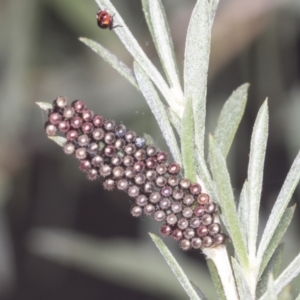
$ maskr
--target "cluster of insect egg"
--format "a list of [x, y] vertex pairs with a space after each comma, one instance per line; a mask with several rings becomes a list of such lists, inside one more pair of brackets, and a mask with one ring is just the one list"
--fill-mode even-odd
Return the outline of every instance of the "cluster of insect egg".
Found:
[[164, 222], [160, 231], [163, 236], [171, 236], [180, 243], [180, 247], [184, 250], [215, 246], [225, 243], [225, 235], [221, 233], [220, 223], [213, 221], [217, 211], [217, 206], [210, 198], [208, 194], [201, 192], [201, 186], [197, 183], [193, 184], [187, 179], [180, 177], [180, 166], [176, 163], [168, 163], [168, 156], [166, 152], [160, 151], [153, 145], [146, 145], [145, 139], [138, 136], [134, 131], [128, 130], [123, 124], [117, 125], [114, 120], [106, 119], [99, 115], [95, 115], [91, 110], [87, 109], [85, 103], [80, 100], [76, 100], [69, 106], [64, 97], [58, 97], [53, 104], [53, 108], [49, 112], [48, 120], [45, 126], [47, 135], [53, 136], [60, 132], [64, 134], [67, 140], [63, 148], [65, 154], [74, 154], [79, 161], [79, 168], [86, 173], [88, 179], [93, 180], [101, 176], [105, 178], [103, 184], [105, 189], [110, 190], [116, 188], [126, 192], [136, 200], [131, 209], [131, 214], [136, 217], [143, 215], [151, 216], [158, 222]]

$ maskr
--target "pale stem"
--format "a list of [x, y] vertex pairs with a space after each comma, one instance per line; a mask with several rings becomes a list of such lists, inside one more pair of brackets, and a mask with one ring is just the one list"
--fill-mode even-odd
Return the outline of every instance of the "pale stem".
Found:
[[226, 247], [223, 245], [221, 245], [214, 248], [211, 248], [203, 249], [204, 254], [210, 259], [214, 262], [216, 269], [217, 267], [218, 274], [222, 283], [223, 288], [226, 299], [235, 300], [239, 300], [238, 294], [237, 292], [236, 285], [232, 270], [227, 251]]

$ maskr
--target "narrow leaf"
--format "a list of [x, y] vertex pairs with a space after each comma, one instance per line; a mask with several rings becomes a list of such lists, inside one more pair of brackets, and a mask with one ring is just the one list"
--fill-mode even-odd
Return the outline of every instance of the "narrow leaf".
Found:
[[240, 299], [253, 299], [252, 295], [251, 294], [246, 280], [244, 276], [243, 271], [241, 267], [234, 257], [232, 257], [232, 265], [234, 272], [235, 276]]
[[[300, 271], [300, 254], [297, 255], [297, 256], [281, 274], [275, 281], [274, 283], [276, 292], [277, 295], [297, 276], [299, 275]], [[262, 300], [268, 300], [268, 298], [266, 294], [265, 294], [259, 299]]]
[[248, 264], [248, 260], [247, 253], [244, 241], [242, 236], [241, 225], [239, 221], [236, 209], [233, 192], [231, 185], [230, 179], [225, 160], [212, 137], [210, 135], [209, 144], [209, 154], [211, 169], [216, 186], [219, 202], [222, 210], [222, 214], [221, 216], [228, 231], [233, 244], [239, 261], [243, 269], [247, 268]]
[[[36, 228], [29, 231], [26, 243], [26, 250], [35, 255], [40, 256], [57, 264], [61, 264], [79, 272], [84, 272], [90, 276], [110, 282], [117, 284], [121, 287], [132, 288], [148, 295], [148, 298], [153, 298], [157, 299], [158, 295], [165, 295], [165, 299], [189, 299], [181, 286], [173, 276], [168, 265], [164, 263], [163, 259], [158, 263], [159, 255], [158, 251], [151, 251], [148, 243], [128, 241], [128, 239], [117, 238], [108, 240], [99, 238], [64, 229], [50, 229]], [[201, 273], [202, 266], [189, 261], [180, 255], [181, 261], [189, 270], [193, 277], [197, 278], [203, 287], [209, 290], [211, 285], [205, 273]], [[112, 300], [117, 298], [101, 296], [97, 297], [80, 297], [86, 299]], [[118, 300], [128, 299], [129, 298], [117, 297]], [[74, 299], [71, 297], [66, 297], [65, 300]], [[141, 296], [141, 300], [146, 299]]]
[[249, 214], [249, 199], [247, 198], [248, 194], [248, 184], [247, 179], [244, 183], [241, 193], [238, 208], [238, 215], [241, 226], [242, 233], [243, 235], [243, 239], [246, 246], [248, 245], [248, 229], [247, 227], [248, 223], [247, 218]]
[[170, 30], [164, 9], [161, 0], [142, 0], [142, 4], [147, 23], [153, 40], [158, 53], [167, 78], [171, 87], [177, 90], [182, 96], [182, 91], [180, 85], [178, 68], [177, 67], [172, 39], [170, 34]]
[[144, 71], [157, 87], [160, 91], [168, 103], [171, 108], [172, 106], [172, 101], [174, 104], [174, 96], [171, 92], [167, 84], [161, 75], [146, 55], [130, 31], [121, 17], [118, 13], [113, 5], [110, 0], [95, 0], [98, 5], [101, 9], [106, 9], [110, 14], [114, 15], [114, 22], [122, 27], [115, 28], [114, 30], [128, 51], [132, 56], [138, 63]]
[[270, 274], [268, 280], [267, 289], [266, 293], [267, 297], [268, 300], [277, 300], [276, 291], [275, 289], [274, 282], [272, 274]]
[[263, 171], [265, 156], [266, 147], [268, 132], [268, 110], [267, 101], [265, 101], [259, 111], [255, 122], [251, 140], [249, 160], [248, 173], [248, 196], [250, 207], [248, 211], [249, 215], [247, 219], [248, 223], [248, 248], [250, 260], [253, 262], [256, 254], [256, 245], [258, 229], [259, 215], [259, 210], [262, 186], [263, 176]]
[[287, 208], [283, 215], [281, 219], [281, 221], [278, 225], [268, 246], [263, 256], [261, 261], [259, 273], [259, 277], [260, 277], [267, 265], [274, 252], [278, 246], [278, 245], [287, 229], [293, 217], [295, 211], [296, 205], [293, 206], [288, 208]]
[[300, 178], [300, 151], [299, 151], [284, 182], [283, 186], [275, 203], [263, 233], [260, 244], [258, 249], [257, 260], [261, 261], [268, 246], [273, 236], [276, 229], [280, 223], [283, 215], [288, 204], [299, 182]]
[[185, 175], [185, 177], [191, 180], [191, 182], [196, 182], [195, 161], [195, 154], [194, 141], [193, 136], [194, 138], [194, 127], [193, 116], [192, 103], [192, 99], [189, 99], [186, 105], [183, 116], [181, 129], [182, 129], [180, 137], [181, 137], [181, 150]]
[[280, 270], [280, 265], [281, 265], [284, 246], [283, 244], [282, 244], [278, 246], [268, 264], [263, 274], [259, 280], [256, 293], [257, 297], [258, 298], [263, 295], [266, 291], [269, 277], [270, 274], [273, 274], [274, 278], [277, 278], [279, 274]]
[[159, 97], [152, 83], [148, 77], [140, 67], [137, 63], [134, 63], [134, 69], [135, 75], [141, 91], [145, 98], [151, 110], [155, 117], [165, 139], [174, 159], [178, 164], [182, 165], [181, 156], [177, 143], [176, 138], [166, 112], [166, 110]]
[[177, 279], [182, 286], [186, 292], [190, 299], [197, 300], [197, 299], [201, 300], [200, 296], [197, 294], [190, 282], [188, 278], [168, 249], [160, 238], [153, 234], [149, 234], [155, 244], [172, 270]]
[[211, 36], [210, 5], [208, 1], [198, 0], [192, 14], [188, 28], [185, 48], [184, 69], [184, 92], [187, 101], [190, 97], [193, 101], [193, 105], [195, 128], [195, 139], [196, 145], [202, 156], [204, 156], [204, 141], [205, 127], [206, 105], [207, 76], [209, 60]]
[[220, 114], [215, 131], [214, 132], [214, 137], [219, 146], [220, 149], [224, 157], [226, 158], [231, 146], [237, 130], [239, 126], [241, 120], [244, 113], [247, 100], [247, 95], [249, 84], [244, 84], [234, 91], [227, 101], [225, 103]]
[[217, 294], [219, 299], [222, 300], [227, 300], [225, 295], [224, 292], [221, 281], [214, 263], [210, 258], [209, 260], [208, 258], [207, 263], [210, 273], [212, 280], [216, 289]]
[[132, 70], [122, 62], [113, 54], [108, 50], [101, 45], [94, 41], [86, 38], [80, 38], [78, 39], [90, 48], [107, 62], [123, 76], [136, 88], [139, 90], [138, 84], [137, 83]]

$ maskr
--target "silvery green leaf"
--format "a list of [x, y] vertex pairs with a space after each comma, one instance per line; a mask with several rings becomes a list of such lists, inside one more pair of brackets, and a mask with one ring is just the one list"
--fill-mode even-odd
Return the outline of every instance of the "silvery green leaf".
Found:
[[244, 241], [242, 236], [241, 225], [239, 221], [235, 204], [234, 197], [229, 175], [224, 157], [219, 149], [212, 136], [210, 136], [209, 143], [209, 158], [214, 181], [215, 181], [219, 204], [221, 206], [222, 214], [221, 216], [224, 223], [234, 246], [235, 252], [239, 262], [243, 269], [248, 268], [248, 257], [247, 252]]
[[243, 270], [240, 265], [236, 260], [236, 259], [232, 257], [232, 265], [234, 272], [236, 280], [238, 292], [240, 297], [240, 299], [246, 300], [247, 299], [251, 300], [253, 298], [248, 287], [246, 278], [245, 278]]
[[225, 295], [224, 292], [220, 278], [217, 270], [214, 263], [211, 259], [207, 259], [207, 261], [206, 261], [210, 272], [211, 278], [213, 282], [216, 289], [217, 294], [220, 300], [227, 300]]
[[182, 94], [181, 86], [180, 85], [179, 74], [177, 66], [176, 61], [172, 39], [170, 34], [170, 30], [166, 16], [164, 8], [162, 4], [161, 0], [142, 0], [142, 4], [146, 20], [150, 31], [162, 65], [167, 78], [169, 82], [170, 86]]
[[52, 104], [44, 102], [36, 102], [37, 105], [42, 109], [46, 111], [47, 111], [53, 108]]
[[276, 290], [275, 289], [273, 275], [271, 274], [269, 274], [268, 282], [267, 287], [267, 289], [266, 293], [267, 297], [268, 300], [277, 300]]
[[276, 229], [280, 223], [283, 215], [290, 200], [299, 182], [300, 178], [300, 151], [299, 151], [294, 161], [286, 178], [276, 201], [270, 215], [266, 225], [259, 245], [257, 257], [258, 261], [261, 261], [270, 242], [273, 236]]
[[300, 300], [300, 294], [299, 294], [295, 300]]
[[247, 219], [248, 223], [248, 246], [249, 256], [252, 262], [254, 260], [256, 253], [256, 244], [258, 231], [259, 215], [259, 211], [261, 195], [263, 176], [263, 172], [266, 148], [268, 133], [268, 112], [267, 99], [261, 107], [259, 111], [255, 122], [251, 139], [248, 170], [248, 197], [251, 208], [248, 211], [249, 215]]
[[248, 245], [248, 239], [247, 237], [248, 231], [247, 227], [248, 223], [247, 218], [249, 214], [248, 209], [249, 211], [249, 199], [247, 198], [248, 194], [248, 184], [247, 179], [244, 183], [241, 193], [239, 202], [238, 207], [238, 214], [241, 226], [242, 233], [243, 235], [243, 239], [246, 246]]
[[267, 266], [257, 285], [256, 294], [257, 298], [258, 298], [266, 292], [269, 276], [271, 274], [273, 274], [274, 278], [277, 278], [279, 274], [280, 270], [280, 264], [281, 266], [283, 252], [284, 246], [283, 244], [280, 244], [276, 249]]
[[182, 165], [181, 155], [177, 143], [176, 138], [166, 112], [166, 110], [159, 97], [152, 83], [146, 74], [136, 62], [134, 64], [134, 70], [135, 74], [139, 87], [156, 119], [159, 126], [165, 139], [174, 159], [178, 164]]
[[[297, 276], [299, 275], [300, 271], [300, 255], [299, 253], [296, 257], [289, 265], [280, 275], [275, 281], [274, 284], [276, 292], [277, 295]], [[259, 299], [262, 300], [268, 300], [268, 295], [267, 297], [266, 293]]]
[[139, 90], [139, 88], [135, 78], [132, 70], [121, 61], [113, 54], [108, 50], [98, 43], [92, 40], [85, 38], [80, 38], [78, 39], [90, 48], [107, 62], [123, 76], [136, 88]]
[[221, 111], [214, 134], [215, 141], [217, 142], [222, 153], [225, 158], [226, 158], [231, 146], [237, 130], [244, 113], [247, 100], [247, 95], [249, 84], [244, 84], [234, 91], [227, 101], [225, 103]]
[[296, 205], [293, 206], [288, 208], [287, 208], [282, 217], [280, 222], [277, 227], [263, 256], [261, 261], [259, 273], [259, 277], [263, 273], [265, 268], [268, 264], [268, 263], [274, 252], [278, 246], [279, 242], [280, 242], [282, 237], [286, 231], [293, 217], [295, 211]]
[[184, 171], [184, 176], [193, 182], [197, 181], [196, 180], [195, 161], [195, 157], [194, 138], [193, 140], [194, 134], [194, 127], [193, 116], [192, 103], [192, 99], [188, 99], [185, 108], [183, 115], [181, 128], [182, 130], [180, 135], [181, 139], [181, 149]]
[[174, 96], [171, 92], [167, 84], [159, 72], [146, 55], [138, 43], [113, 5], [110, 0], [95, 0], [98, 5], [101, 9], [106, 9], [110, 14], [114, 15], [114, 23], [119, 25], [122, 27], [115, 28], [114, 31], [116, 33], [127, 50], [138, 63], [147, 75], [153, 82], [162, 94], [168, 103], [171, 108], [174, 103]]
[[208, 1], [204, 0], [198, 0], [192, 14], [188, 28], [185, 48], [184, 69], [184, 92], [186, 101], [191, 98], [193, 101], [193, 105], [195, 128], [195, 143], [202, 156], [204, 155], [204, 144], [205, 126], [206, 108], [207, 78], [209, 58], [210, 50], [211, 34], [210, 5]]
[[181, 121], [177, 114], [174, 112], [169, 108], [168, 107], [167, 112], [169, 119], [173, 126], [176, 130], [179, 135], [181, 131]]
[[66, 138], [59, 136], [49, 136], [48, 138], [55, 142], [56, 143], [60, 146], [63, 147], [67, 141]]
[[190, 299], [195, 300], [201, 300], [200, 296], [197, 293], [194, 289], [190, 281], [180, 266], [171, 253], [160, 238], [153, 234], [150, 234], [150, 236], [163, 256], [166, 261], [172, 270], [174, 274], [186, 292]]

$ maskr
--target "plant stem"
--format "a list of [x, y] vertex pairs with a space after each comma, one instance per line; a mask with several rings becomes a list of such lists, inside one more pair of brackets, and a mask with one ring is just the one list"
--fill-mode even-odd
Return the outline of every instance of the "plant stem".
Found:
[[203, 249], [203, 252], [206, 254], [207, 258], [211, 259], [214, 263], [218, 271], [219, 276], [223, 286], [224, 291], [224, 295], [225, 293], [227, 299], [234, 300], [239, 300], [239, 298], [237, 292], [235, 280], [232, 271], [231, 265], [228, 256], [227, 250], [225, 246], [221, 245], [215, 248], [211, 248]]

